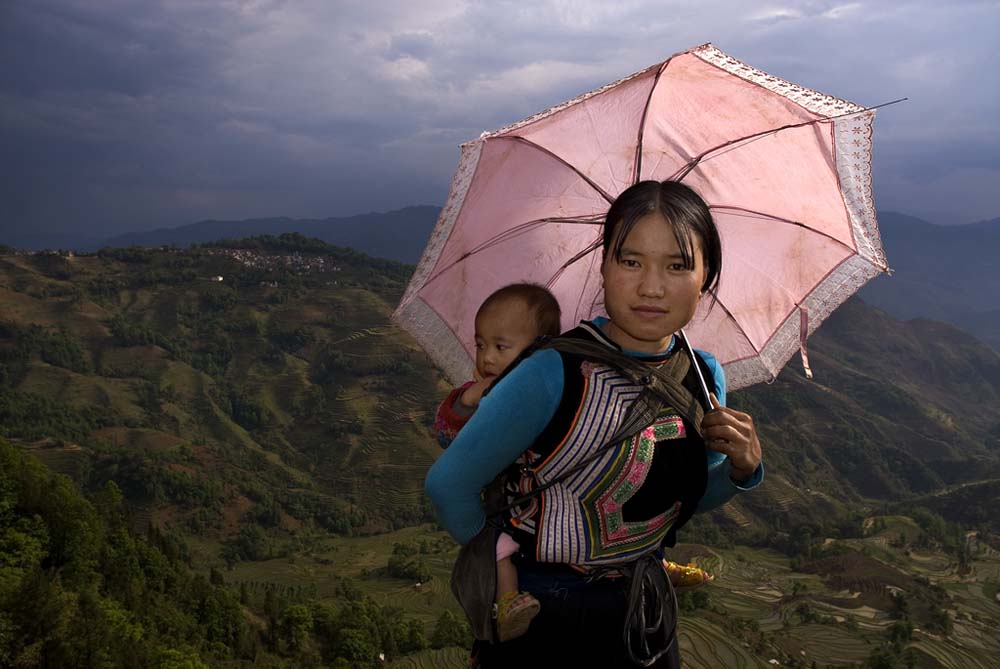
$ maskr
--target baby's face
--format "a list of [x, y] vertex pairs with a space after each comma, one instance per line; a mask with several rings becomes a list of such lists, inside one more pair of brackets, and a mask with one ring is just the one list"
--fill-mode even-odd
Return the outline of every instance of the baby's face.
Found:
[[514, 359], [538, 337], [535, 314], [520, 299], [508, 299], [491, 305], [480, 313], [475, 322], [476, 366], [477, 376], [482, 379], [495, 377], [505, 370]]

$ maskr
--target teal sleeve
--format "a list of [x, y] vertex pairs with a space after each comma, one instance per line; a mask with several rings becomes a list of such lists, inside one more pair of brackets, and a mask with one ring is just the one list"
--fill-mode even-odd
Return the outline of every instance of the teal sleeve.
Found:
[[705, 362], [707, 367], [712, 371], [714, 386], [713, 391], [722, 406], [726, 406], [726, 382], [725, 373], [722, 367], [716, 358], [711, 354], [705, 351], [695, 349], [696, 354]]
[[[715, 451], [708, 451], [708, 479], [705, 494], [699, 502], [696, 512], [704, 512], [718, 507], [726, 503], [739, 492], [751, 490], [759, 485], [763, 479], [763, 464], [762, 462], [748, 481], [737, 484], [729, 476], [730, 471], [728, 457]], [[714, 382], [714, 392], [721, 405], [726, 406], [726, 382], [724, 370], [715, 357], [704, 351], [696, 350], [697, 354], [703, 359], [708, 367], [712, 370]]]
[[555, 414], [562, 396], [564, 380], [561, 356], [555, 350], [547, 349], [535, 353], [523, 361], [494, 387], [481, 401], [477, 410], [429, 471], [425, 481], [425, 488], [434, 506], [441, 525], [461, 544], [467, 543], [483, 528], [485, 517], [480, 496], [481, 490], [522, 453], [530, 447]]

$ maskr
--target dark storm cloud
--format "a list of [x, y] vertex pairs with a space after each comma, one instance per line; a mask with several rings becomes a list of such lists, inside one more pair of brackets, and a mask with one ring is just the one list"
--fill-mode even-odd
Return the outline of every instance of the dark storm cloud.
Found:
[[950, 223], [999, 216], [997, 151], [1000, 92], [983, 78], [1000, 64], [992, 43], [1000, 27], [1000, 11], [991, 3], [703, 2], [514, 2], [226, 1], [24, 0], [0, 5], [0, 60], [9, 65], [0, 70], [0, 239], [18, 229], [93, 230], [96, 236], [201, 219], [280, 215], [322, 217], [443, 201], [458, 154], [457, 144], [665, 58], [672, 53], [709, 40], [733, 55], [784, 78], [866, 105], [908, 95], [912, 101], [878, 112], [875, 163], [877, 205]]

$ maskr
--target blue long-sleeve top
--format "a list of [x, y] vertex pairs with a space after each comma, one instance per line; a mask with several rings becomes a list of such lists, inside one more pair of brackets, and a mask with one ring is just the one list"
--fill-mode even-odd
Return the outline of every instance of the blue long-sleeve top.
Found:
[[[532, 445], [553, 417], [562, 397], [564, 381], [562, 361], [558, 352], [552, 349], [543, 349], [528, 357], [491, 389], [467, 424], [428, 472], [425, 487], [443, 527], [460, 543], [465, 544], [483, 528], [486, 519], [479, 492]], [[730, 478], [729, 456], [708, 450], [708, 480], [705, 493], [698, 504], [697, 513], [721, 506], [739, 492], [755, 488], [763, 480], [763, 464], [759, 466], [750, 479], [738, 484]], [[697, 350], [713, 372], [715, 396], [725, 406], [726, 392], [724, 371], [713, 355]], [[643, 357], [642, 353], [623, 351], [635, 357]], [[602, 326], [607, 320], [601, 319], [597, 323]]]

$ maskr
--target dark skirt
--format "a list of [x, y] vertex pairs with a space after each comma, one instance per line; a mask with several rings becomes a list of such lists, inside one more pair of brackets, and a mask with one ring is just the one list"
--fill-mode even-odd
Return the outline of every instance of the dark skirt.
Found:
[[[644, 666], [633, 662], [626, 648], [624, 629], [628, 606], [630, 580], [624, 577], [605, 578], [590, 582], [568, 569], [535, 564], [521, 564], [518, 568], [520, 590], [532, 593], [541, 602], [541, 609], [525, 635], [502, 644], [477, 643], [473, 650], [473, 658], [482, 669], [521, 667], [584, 669], [600, 667], [610, 669]], [[668, 650], [655, 663], [646, 665], [660, 669], [676, 669], [680, 667], [678, 643], [675, 634]], [[661, 602], [658, 610], [668, 617], [667, 624], [675, 631], [674, 602]], [[668, 588], [666, 598], [673, 599], [673, 592]]]

